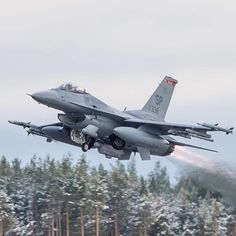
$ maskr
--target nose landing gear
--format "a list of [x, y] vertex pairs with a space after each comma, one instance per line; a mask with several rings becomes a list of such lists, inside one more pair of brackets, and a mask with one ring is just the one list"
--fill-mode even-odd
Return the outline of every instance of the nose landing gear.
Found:
[[81, 130], [73, 129], [71, 131], [71, 140], [76, 143], [80, 145], [81, 145], [82, 149], [83, 152], [87, 152], [88, 150], [92, 148], [96, 140], [96, 139], [87, 135], [84, 135], [82, 131], [81, 133]]
[[96, 139], [92, 137], [88, 137], [87, 139], [86, 137], [86, 143], [85, 141], [82, 145], [82, 151], [85, 152], [86, 152], [92, 148], [96, 140]]

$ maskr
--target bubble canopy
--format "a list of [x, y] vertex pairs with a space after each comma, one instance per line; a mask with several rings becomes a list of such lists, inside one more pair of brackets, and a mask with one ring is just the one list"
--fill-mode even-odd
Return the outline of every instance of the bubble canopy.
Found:
[[55, 89], [58, 90], [63, 90], [72, 92], [77, 93], [81, 93], [85, 94], [86, 92], [84, 88], [77, 86], [71, 83], [66, 83], [61, 85], [57, 88]]

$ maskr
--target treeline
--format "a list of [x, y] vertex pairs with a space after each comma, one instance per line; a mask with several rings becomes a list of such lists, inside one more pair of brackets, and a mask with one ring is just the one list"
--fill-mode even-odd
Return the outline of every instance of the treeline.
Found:
[[186, 235], [207, 236], [216, 235], [227, 236], [232, 235], [234, 218], [233, 210], [222, 203], [220, 195], [201, 188], [190, 179], [181, 179], [175, 187], [171, 186], [166, 169], [161, 167], [158, 161], [154, 168], [145, 178], [137, 174], [134, 158], [126, 167], [119, 160], [109, 170], [105, 170], [102, 164], [97, 167], [90, 167], [84, 155], [74, 165], [70, 155], [66, 155], [60, 162], [48, 157], [44, 159], [34, 156], [28, 165], [22, 166], [20, 160], [16, 159], [10, 163], [3, 156], [0, 161], [0, 236], [86, 236], [127, 236]]

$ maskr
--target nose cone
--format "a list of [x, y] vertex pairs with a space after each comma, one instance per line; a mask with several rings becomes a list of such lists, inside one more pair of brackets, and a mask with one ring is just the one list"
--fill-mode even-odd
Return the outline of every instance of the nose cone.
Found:
[[56, 91], [52, 90], [46, 90], [48, 91], [43, 91], [32, 94], [31, 97], [38, 102], [46, 105], [50, 106], [53, 101], [54, 103], [56, 99], [57, 101], [57, 95]]

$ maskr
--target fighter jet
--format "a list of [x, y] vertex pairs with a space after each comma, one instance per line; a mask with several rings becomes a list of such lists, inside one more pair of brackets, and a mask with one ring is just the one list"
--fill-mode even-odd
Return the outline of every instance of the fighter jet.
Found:
[[30, 96], [39, 103], [61, 111], [58, 115], [59, 122], [58, 123], [41, 126], [32, 125], [31, 123], [27, 123], [15, 121], [9, 121], [10, 123], [21, 126], [27, 129], [28, 134], [32, 134], [45, 137], [48, 142], [57, 141], [80, 147], [85, 152], [92, 148], [96, 148], [99, 153], [103, 154], [108, 158], [116, 157], [120, 160], [128, 160], [133, 152], [138, 152], [143, 160], [150, 160], [151, 155], [163, 156], [167, 156], [174, 152], [176, 146], [185, 146], [215, 152], [217, 151], [177, 141], [173, 136], [178, 136], [190, 139], [197, 138], [212, 142], [214, 141], [209, 133], [213, 131], [220, 131], [229, 134], [233, 134], [233, 128], [227, 129], [223, 128], [218, 125], [211, 125], [206, 123], [198, 124], [198, 126], [169, 123], [164, 120], [171, 100], [174, 89], [177, 85], [178, 81], [170, 77], [166, 76], [141, 110], [123, 111], [116, 110], [90, 94], [85, 90], [73, 85], [70, 83], [64, 84], [57, 88], [35, 93]]

